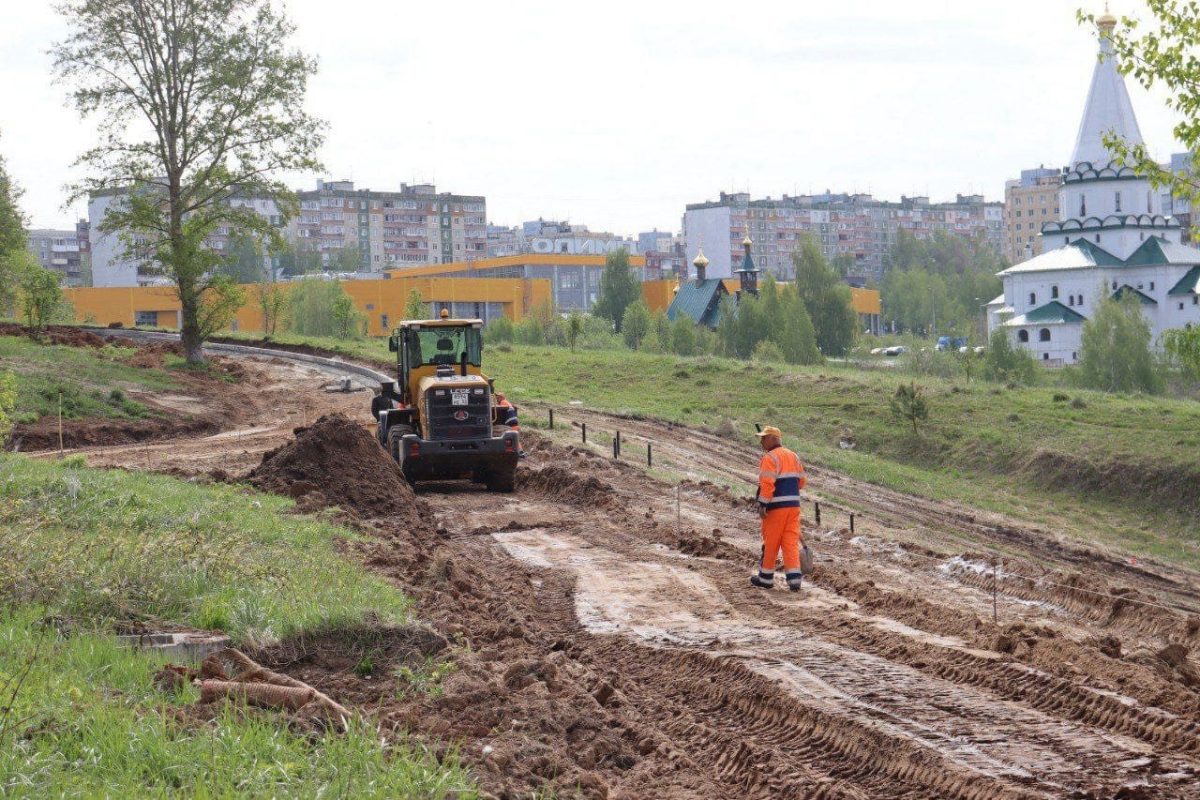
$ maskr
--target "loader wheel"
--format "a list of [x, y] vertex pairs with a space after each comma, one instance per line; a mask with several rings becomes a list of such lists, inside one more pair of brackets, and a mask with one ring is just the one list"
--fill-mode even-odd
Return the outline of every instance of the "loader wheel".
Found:
[[492, 492], [509, 493], [513, 492], [515, 488], [515, 467], [509, 467], [487, 473], [487, 489]]
[[388, 452], [398, 464], [403, 464], [403, 455], [401, 449], [401, 438], [406, 435], [413, 433], [412, 427], [408, 425], [401, 425], [397, 424], [392, 426], [388, 429], [387, 440], [387, 448]]

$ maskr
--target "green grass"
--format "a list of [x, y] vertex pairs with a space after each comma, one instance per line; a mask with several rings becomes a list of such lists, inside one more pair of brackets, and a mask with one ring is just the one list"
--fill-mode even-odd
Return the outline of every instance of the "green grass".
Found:
[[355, 535], [327, 521], [291, 514], [291, 501], [232, 487], [196, 485], [167, 477], [82, 468], [77, 462], [40, 462], [21, 456], [0, 456], [0, 796], [108, 797], [185, 795], [200, 797], [475, 797], [468, 779], [453, 758], [442, 763], [404, 739], [383, 744], [368, 720], [341, 736], [310, 737], [290, 731], [276, 714], [226, 705], [210, 723], [190, 718], [184, 707], [195, 700], [193, 689], [164, 695], [152, 686], [153, 657], [117, 647], [111, 635], [115, 623], [128, 620], [168, 622], [227, 631], [238, 643], [267, 642], [309, 631], [359, 625], [370, 615], [384, 623], [406, 621], [409, 601], [400, 591], [339, 554], [335, 542]]
[[166, 477], [113, 470], [80, 469], [16, 456], [0, 456], [0, 596], [14, 603], [36, 603], [53, 612], [100, 625], [114, 620], [162, 619], [226, 631], [237, 639], [263, 642], [285, 638], [310, 627], [357, 623], [370, 611], [387, 620], [404, 620], [408, 602], [403, 595], [339, 556], [334, 545], [337, 538], [353, 536], [349, 531], [316, 519], [283, 514], [293, 505], [289, 500], [232, 487], [198, 485]]
[[93, 348], [43, 344], [24, 337], [0, 336], [0, 371], [13, 371], [17, 376], [18, 393], [15, 413], [16, 421], [30, 423], [44, 417], [58, 416], [60, 394], [64, 419], [93, 417], [136, 419], [148, 415], [148, 409], [128, 396], [129, 390], [165, 391], [176, 387], [176, 382], [168, 370], [132, 367], [124, 361], [133, 353], [133, 349], [111, 346]]
[[111, 639], [94, 633], [65, 636], [39, 625], [39, 610], [28, 606], [19, 612], [0, 614], [0, 685], [32, 665], [8, 714], [8, 733], [0, 742], [0, 796], [11, 797], [369, 797], [439, 798], [475, 796], [465, 773], [452, 759], [441, 765], [427, 752], [403, 741], [387, 749], [380, 746], [377, 731], [366, 721], [352, 725], [346, 734], [311, 738], [292, 733], [271, 713], [225, 705], [211, 723], [190, 721], [182, 707], [196, 700], [191, 686], [173, 694], [156, 691], [150, 679], [157, 663], [149, 657], [115, 645]]

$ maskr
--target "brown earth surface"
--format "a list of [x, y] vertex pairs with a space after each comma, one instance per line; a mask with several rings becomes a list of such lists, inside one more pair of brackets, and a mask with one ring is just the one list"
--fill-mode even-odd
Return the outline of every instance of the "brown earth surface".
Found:
[[[257, 362], [312, 418], [342, 410], [310, 427], [265, 408], [246, 418], [255, 434], [179, 440], [161, 449], [102, 448], [86, 452], [90, 462], [204, 475], [220, 465], [315, 505], [338, 505], [366, 536], [345, 546], [414, 597], [417, 626], [321, 632], [253, 655], [377, 719], [385, 731], [416, 733], [442, 752], [455, 747], [488, 794], [526, 798], [541, 790], [587, 797], [1200, 798], [1200, 688], [1195, 651], [1200, 642], [1200, 590], [1195, 572], [1059, 539], [1047, 528], [886, 489], [811, 466], [808, 498], [822, 501], [822, 525], [806, 510], [806, 539], [817, 555], [817, 570], [800, 593], [754, 590], [747, 582], [758, 552], [757, 521], [746, 501], [758, 461], [752, 448], [701, 431], [570, 408], [570, 418], [595, 430], [621, 430], [628, 447], [619, 463], [602, 446], [576, 444], [573, 428], [527, 434], [516, 494], [493, 494], [468, 483], [422, 484], [414, 495], [402, 484], [369, 431], [366, 395], [331, 395], [297, 378], [286, 363]], [[657, 473], [687, 480], [677, 489], [631, 463], [652, 439]], [[456, 666], [434, 686], [413, 678], [445, 658]]]

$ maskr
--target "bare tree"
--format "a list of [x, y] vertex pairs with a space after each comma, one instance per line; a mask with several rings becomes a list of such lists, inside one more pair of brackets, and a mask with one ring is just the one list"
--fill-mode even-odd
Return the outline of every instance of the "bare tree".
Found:
[[128, 248], [141, 243], [174, 282], [182, 308], [182, 338], [189, 362], [201, 363], [203, 340], [226, 325], [244, 299], [235, 285], [215, 272], [221, 258], [207, 243], [223, 229], [279, 240], [279, 229], [250, 206], [236, 204], [237, 199], [274, 199], [285, 218], [296, 211], [296, 196], [274, 176], [283, 171], [316, 171], [325, 124], [303, 110], [307, 81], [316, 71], [316, 60], [288, 46], [294, 27], [271, 0], [69, 0], [58, 7], [72, 32], [52, 49], [57, 77], [70, 86], [76, 108], [84, 118], [97, 118], [99, 142], [77, 160], [90, 176], [72, 187], [75, 198], [98, 192], [114, 193], [120, 200], [112, 204], [100, 230], [119, 233]]

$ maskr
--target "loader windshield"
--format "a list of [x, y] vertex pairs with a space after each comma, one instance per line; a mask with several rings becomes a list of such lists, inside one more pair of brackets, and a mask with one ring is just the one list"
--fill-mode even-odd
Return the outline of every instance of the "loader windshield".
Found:
[[470, 327], [432, 327], [413, 331], [409, 340], [409, 361], [411, 368], [426, 365], [456, 365], [460, 363], [465, 352], [468, 365], [481, 366], [481, 330]]

